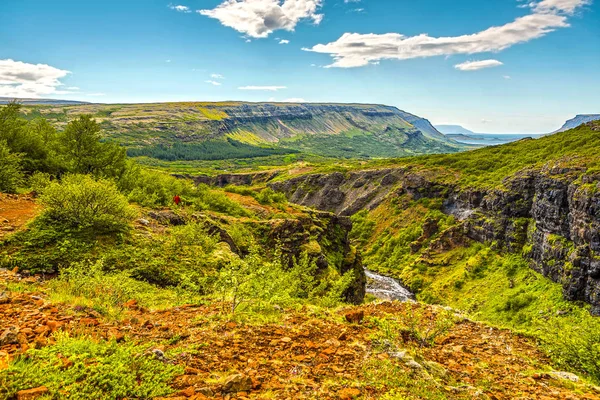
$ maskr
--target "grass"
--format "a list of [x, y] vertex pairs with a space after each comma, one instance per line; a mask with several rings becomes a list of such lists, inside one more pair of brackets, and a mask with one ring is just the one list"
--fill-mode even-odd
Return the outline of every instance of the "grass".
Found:
[[130, 343], [118, 344], [114, 341], [98, 341], [86, 336], [72, 337], [65, 333], [55, 333], [56, 344], [39, 349], [31, 349], [11, 363], [8, 369], [0, 370], [0, 395], [11, 398], [20, 390], [44, 386], [50, 390], [44, 398], [61, 398], [73, 400], [131, 398], [149, 398], [167, 395], [174, 391], [168, 386], [171, 380], [183, 372], [182, 367], [166, 364], [156, 359], [154, 355], [147, 346], [137, 346]]

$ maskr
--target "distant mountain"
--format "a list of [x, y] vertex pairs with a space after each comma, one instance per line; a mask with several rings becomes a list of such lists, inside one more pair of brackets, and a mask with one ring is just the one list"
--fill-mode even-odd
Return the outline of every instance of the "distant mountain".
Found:
[[0, 104], [7, 104], [15, 100], [19, 103], [25, 105], [69, 105], [90, 104], [86, 102], [69, 100], [51, 99], [26, 98], [3, 97], [0, 97]]
[[254, 103], [229, 101], [225, 102], [192, 102], [136, 104], [37, 105], [24, 107], [23, 112], [39, 114], [46, 117], [59, 128], [80, 114], [92, 114], [104, 129], [107, 138], [126, 146], [131, 156], [146, 156], [170, 161], [181, 160], [205, 160], [258, 157], [268, 155], [280, 155], [283, 151], [341, 158], [371, 158], [398, 157], [422, 154], [457, 152], [469, 148], [437, 131], [428, 120], [390, 106], [371, 104], [305, 103]]
[[558, 130], [552, 133], [563, 132], [577, 127], [581, 125], [591, 121], [600, 120], [600, 114], [584, 114], [582, 115], [578, 115], [572, 119], [566, 121], [564, 125]]
[[459, 134], [469, 136], [473, 134], [475, 134], [475, 132], [469, 130], [459, 125], [435, 125], [435, 128], [442, 133], [446, 135], [450, 134], [455, 135]]

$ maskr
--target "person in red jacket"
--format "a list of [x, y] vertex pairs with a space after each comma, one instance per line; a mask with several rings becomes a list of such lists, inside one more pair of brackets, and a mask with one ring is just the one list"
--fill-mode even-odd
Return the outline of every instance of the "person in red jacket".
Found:
[[177, 196], [174, 196], [173, 200], [174, 202], [177, 206], [181, 203], [181, 199], [179, 195], [175, 195]]

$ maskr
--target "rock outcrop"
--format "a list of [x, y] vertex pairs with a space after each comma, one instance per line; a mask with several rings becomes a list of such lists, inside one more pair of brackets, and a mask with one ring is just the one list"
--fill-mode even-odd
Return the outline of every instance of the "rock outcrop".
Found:
[[[442, 184], [422, 173], [403, 168], [359, 171], [344, 174], [340, 173], [307, 175], [268, 185], [273, 189], [285, 193], [292, 202], [349, 216], [363, 209], [373, 210], [389, 196], [409, 195], [413, 199], [427, 198], [441, 199], [444, 213], [457, 217], [458, 225], [442, 235], [436, 242], [436, 250], [444, 250], [449, 242], [461, 243], [459, 231], [469, 239], [489, 244], [495, 248], [513, 252], [521, 252], [531, 260], [531, 267], [552, 280], [563, 285], [565, 299], [590, 302], [594, 314], [600, 315], [600, 173], [588, 171], [584, 168], [566, 168], [557, 163], [536, 169], [524, 170], [506, 179], [501, 188], [487, 189], [465, 189], [452, 184]], [[420, 247], [418, 241], [414, 243], [415, 251]]]

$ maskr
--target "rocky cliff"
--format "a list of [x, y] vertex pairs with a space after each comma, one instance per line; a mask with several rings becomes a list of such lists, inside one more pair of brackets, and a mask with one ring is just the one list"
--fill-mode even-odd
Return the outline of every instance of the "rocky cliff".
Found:
[[[544, 167], [524, 170], [506, 179], [502, 187], [491, 189], [466, 189], [453, 184], [436, 182], [425, 174], [408, 168], [395, 168], [341, 173], [308, 175], [270, 184], [273, 189], [285, 193], [292, 202], [334, 212], [341, 215], [351, 215], [363, 209], [373, 210], [386, 199], [407, 195], [413, 199], [429, 198], [441, 200], [443, 212], [456, 218], [457, 226], [445, 234], [460, 236], [512, 252], [522, 252], [531, 262], [531, 267], [554, 281], [562, 284], [565, 297], [570, 300], [581, 300], [593, 305], [593, 312], [600, 315], [600, 173], [584, 168], [563, 167], [560, 163], [548, 163]], [[442, 237], [436, 244], [441, 246], [446, 238]]]

